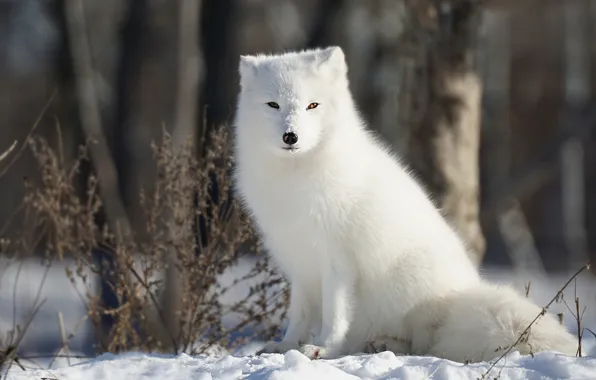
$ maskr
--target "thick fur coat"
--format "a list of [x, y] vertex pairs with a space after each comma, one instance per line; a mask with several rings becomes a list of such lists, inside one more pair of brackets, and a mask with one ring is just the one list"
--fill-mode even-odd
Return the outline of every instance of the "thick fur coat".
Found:
[[[468, 257], [464, 243], [447, 222], [409, 171], [366, 127], [356, 108], [349, 87], [345, 57], [340, 47], [332, 47], [275, 55], [241, 56], [239, 68], [241, 79], [235, 124], [236, 188], [257, 224], [269, 252], [291, 284], [288, 328], [282, 341], [268, 343], [262, 352], [283, 352], [295, 348], [312, 358], [328, 358], [366, 351], [372, 342], [397, 353], [432, 355], [460, 361], [486, 360], [499, 355], [499, 349], [511, 344], [541, 309], [510, 289], [488, 284], [481, 279], [475, 266]], [[544, 350], [557, 350], [571, 355], [575, 354], [576, 344], [572, 336], [548, 313], [532, 329], [526, 342], [515, 347], [523, 353]]]

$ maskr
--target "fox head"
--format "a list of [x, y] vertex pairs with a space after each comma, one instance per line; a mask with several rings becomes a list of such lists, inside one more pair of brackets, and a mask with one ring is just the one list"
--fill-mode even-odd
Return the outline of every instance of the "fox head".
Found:
[[236, 119], [236, 125], [238, 140], [251, 140], [251, 149], [265, 150], [281, 157], [294, 157], [308, 153], [323, 145], [327, 137], [332, 134], [342, 111], [340, 110], [341, 99], [349, 94], [348, 88], [347, 67], [342, 49], [336, 46], [323, 49], [317, 49], [273, 55], [245, 55], [240, 57], [239, 69], [240, 75], [240, 89]]

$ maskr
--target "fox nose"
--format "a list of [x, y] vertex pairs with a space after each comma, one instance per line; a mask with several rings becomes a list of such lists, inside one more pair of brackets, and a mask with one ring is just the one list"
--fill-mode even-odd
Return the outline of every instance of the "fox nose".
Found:
[[298, 141], [298, 136], [296, 133], [292, 132], [287, 132], [283, 134], [283, 138], [282, 138], [284, 143], [289, 145], [293, 145], [297, 143]]

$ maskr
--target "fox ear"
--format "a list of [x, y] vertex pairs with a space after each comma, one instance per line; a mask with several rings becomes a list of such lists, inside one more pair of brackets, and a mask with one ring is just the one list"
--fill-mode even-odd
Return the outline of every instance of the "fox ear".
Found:
[[239, 65], [240, 81], [241, 87], [255, 76], [257, 71], [256, 64], [257, 60], [255, 56], [249, 55], [241, 55], [240, 58]]
[[332, 46], [319, 51], [317, 59], [319, 62], [319, 70], [332, 81], [346, 78], [348, 69], [344, 53], [342, 49], [338, 46]]

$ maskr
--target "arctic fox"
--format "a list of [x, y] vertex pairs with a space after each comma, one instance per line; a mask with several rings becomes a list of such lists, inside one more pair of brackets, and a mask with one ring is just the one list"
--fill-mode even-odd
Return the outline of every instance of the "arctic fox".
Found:
[[[384, 347], [397, 353], [431, 354], [454, 360], [486, 360], [499, 354], [498, 349], [512, 343], [540, 309], [513, 291], [486, 284], [480, 277], [461, 240], [407, 169], [366, 127], [355, 106], [349, 87], [344, 53], [338, 46], [272, 55], [246, 55], [240, 57], [240, 87], [235, 124], [235, 185], [262, 234], [265, 245], [291, 285], [288, 328], [281, 342], [269, 342], [261, 352], [283, 352], [295, 348], [311, 358], [329, 358], [366, 351], [371, 342], [384, 342]], [[574, 338], [549, 314], [532, 329], [527, 341], [516, 348], [525, 353], [529, 350], [555, 350], [575, 355]]]

